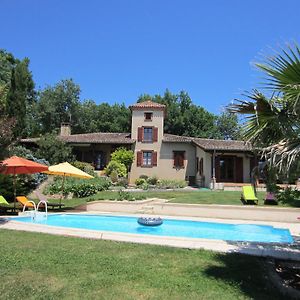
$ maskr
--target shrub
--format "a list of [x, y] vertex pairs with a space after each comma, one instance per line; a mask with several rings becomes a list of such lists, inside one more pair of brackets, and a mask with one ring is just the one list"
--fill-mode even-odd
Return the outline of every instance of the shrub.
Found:
[[123, 177], [122, 177], [120, 178], [119, 178], [116, 184], [117, 186], [121, 186], [126, 188], [128, 185], [128, 179]]
[[183, 188], [187, 186], [187, 184], [185, 180], [176, 180], [162, 179], [158, 181], [157, 187], [163, 189], [168, 189]]
[[[80, 198], [83, 197], [87, 197], [95, 194], [100, 191], [107, 190], [111, 184], [111, 182], [109, 179], [100, 177], [95, 177], [97, 178], [85, 180], [83, 179], [70, 178], [66, 178], [64, 186], [64, 191], [66, 194], [70, 193], [74, 193], [75, 196]], [[49, 194], [58, 194], [62, 192], [62, 177], [56, 177], [53, 183], [46, 187], [45, 192]]]
[[122, 163], [115, 161], [110, 161], [106, 168], [105, 169], [105, 173], [108, 177], [114, 171], [116, 171], [119, 178], [120, 177], [126, 177], [127, 175], [127, 173], [126, 166]]
[[156, 185], [158, 181], [158, 178], [155, 176], [151, 177], [150, 177], [146, 180], [149, 185]]
[[117, 149], [111, 154], [111, 160], [114, 161], [121, 163], [125, 165], [127, 170], [129, 170], [134, 159], [134, 152], [131, 150], [127, 150], [126, 148], [122, 147], [121, 147]]
[[288, 187], [282, 191], [277, 193], [277, 200], [283, 204], [287, 204], [293, 206], [299, 207], [300, 205], [300, 191], [296, 190], [298, 189], [293, 189], [289, 187]]
[[131, 201], [133, 201], [133, 197], [131, 193], [126, 191], [121, 190], [118, 192], [118, 196], [117, 200], [120, 201], [126, 200]]
[[142, 186], [142, 185], [147, 183], [146, 180], [147, 179], [141, 178], [137, 178], [135, 181], [136, 186]]
[[112, 182], [114, 183], [118, 182], [118, 174], [116, 170], [113, 170], [110, 174], [109, 176]]
[[75, 161], [71, 163], [73, 166], [85, 172], [90, 175], [95, 176], [94, 167], [89, 163], [79, 161]]
[[147, 180], [148, 178], [148, 176], [146, 175], [140, 175], [139, 178]]
[[39, 148], [36, 153], [38, 157], [47, 159], [51, 164], [55, 164], [60, 163], [66, 161], [72, 161], [74, 160], [74, 156], [72, 153], [72, 147], [68, 145], [63, 141], [59, 139], [58, 139], [56, 134], [49, 134], [49, 133], [42, 136], [38, 142], [38, 144]]

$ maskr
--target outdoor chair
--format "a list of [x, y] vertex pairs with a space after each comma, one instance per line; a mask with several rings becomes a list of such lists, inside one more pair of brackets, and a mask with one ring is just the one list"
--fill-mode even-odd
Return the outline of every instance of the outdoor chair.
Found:
[[23, 207], [24, 207], [26, 203], [26, 208], [30, 208], [34, 209], [35, 207], [33, 203], [29, 202], [31, 200], [28, 200], [26, 196], [17, 196], [16, 199], [22, 206]]
[[275, 193], [271, 192], [267, 192], [264, 202], [264, 204], [269, 205], [278, 205], [278, 200]]
[[65, 204], [64, 203], [54, 202], [49, 202], [46, 196], [39, 192], [40, 191], [36, 191], [34, 192], [37, 197], [38, 197], [39, 201], [42, 201], [47, 203], [47, 207], [50, 209], [54, 209], [57, 208], [61, 209]]
[[258, 199], [255, 194], [254, 189], [252, 186], [243, 186], [242, 189], [241, 202], [242, 200], [243, 204], [258, 204]]
[[7, 212], [9, 210], [13, 210], [13, 207], [11, 206], [10, 205], [2, 195], [0, 195], [0, 211], [3, 212]]

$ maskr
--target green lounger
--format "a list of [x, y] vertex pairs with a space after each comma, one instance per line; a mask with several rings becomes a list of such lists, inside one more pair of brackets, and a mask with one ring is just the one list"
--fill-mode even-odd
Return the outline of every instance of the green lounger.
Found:
[[258, 199], [255, 194], [254, 189], [252, 186], [243, 186], [242, 189], [241, 201], [245, 204], [251, 204], [255, 203], [258, 204]]
[[11, 210], [13, 209], [3, 196], [0, 195], [0, 211], [4, 211]]

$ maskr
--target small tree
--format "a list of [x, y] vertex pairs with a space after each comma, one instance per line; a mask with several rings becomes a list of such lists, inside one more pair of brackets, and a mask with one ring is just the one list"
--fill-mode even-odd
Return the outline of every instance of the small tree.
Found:
[[43, 158], [50, 162], [50, 164], [55, 164], [60, 163], [66, 161], [74, 161], [75, 159], [73, 154], [72, 153], [72, 147], [68, 146], [66, 143], [59, 139], [57, 137], [55, 134], [46, 134], [40, 139], [38, 143], [39, 149], [38, 149], [36, 154], [38, 157]]
[[127, 169], [127, 171], [129, 171], [134, 159], [134, 152], [131, 150], [127, 150], [126, 148], [122, 147], [114, 151], [111, 155], [111, 161], [115, 161], [125, 165]]

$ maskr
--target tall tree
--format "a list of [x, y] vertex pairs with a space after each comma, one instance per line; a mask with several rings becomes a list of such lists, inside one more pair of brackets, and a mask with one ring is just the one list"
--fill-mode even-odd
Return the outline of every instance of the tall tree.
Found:
[[26, 58], [21, 61], [17, 59], [11, 54], [3, 50], [0, 50], [0, 84], [6, 86], [8, 90], [6, 97], [6, 102], [4, 106], [4, 112], [8, 117], [15, 118], [16, 122], [14, 130], [14, 135], [17, 137], [24, 135], [27, 135], [26, 130], [26, 117], [27, 107], [30, 106], [35, 99], [34, 83], [33, 81], [31, 72], [29, 70], [29, 60], [30, 59]]
[[72, 79], [66, 79], [68, 80], [63, 80], [58, 83], [53, 87], [49, 86], [43, 90], [39, 94], [38, 101], [36, 107], [36, 111], [38, 118], [38, 120], [41, 125], [40, 131], [42, 135], [53, 131], [58, 131], [62, 122], [70, 122], [72, 125], [73, 132], [76, 133], [79, 131], [79, 121], [78, 121], [80, 113], [80, 87], [74, 83]]

